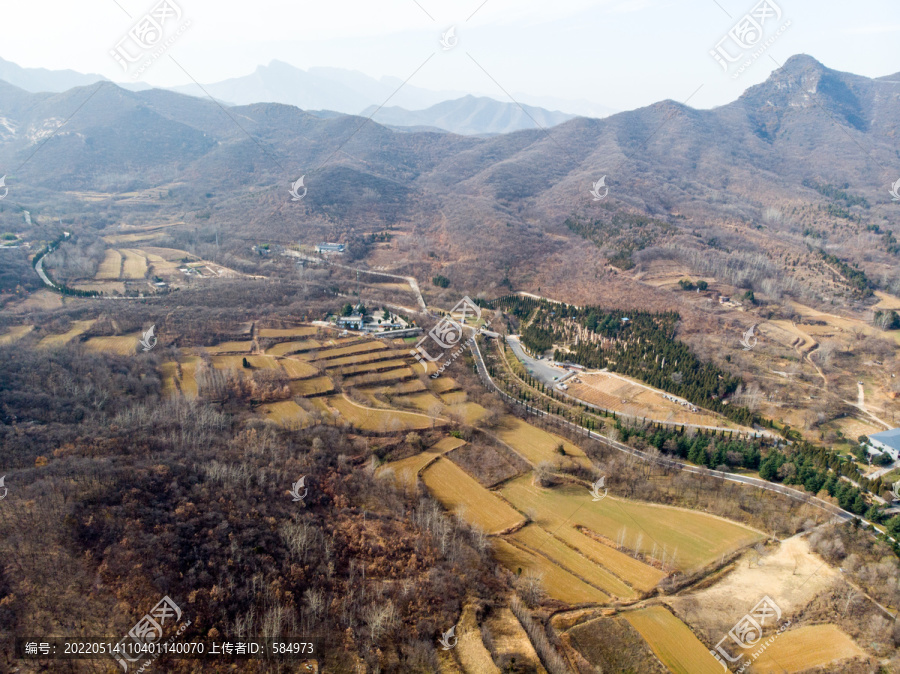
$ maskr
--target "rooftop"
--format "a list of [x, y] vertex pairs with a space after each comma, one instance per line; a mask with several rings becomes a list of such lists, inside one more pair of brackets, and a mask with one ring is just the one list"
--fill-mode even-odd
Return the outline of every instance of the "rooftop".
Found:
[[869, 435], [869, 439], [876, 440], [889, 447], [896, 450], [900, 450], [900, 428], [893, 429]]

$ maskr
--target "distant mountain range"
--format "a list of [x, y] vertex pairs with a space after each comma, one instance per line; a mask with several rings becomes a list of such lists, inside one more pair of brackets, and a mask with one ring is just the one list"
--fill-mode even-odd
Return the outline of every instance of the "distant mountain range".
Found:
[[42, 68], [24, 68], [16, 64], [0, 58], [0, 79], [19, 88], [33, 93], [46, 92], [62, 92], [78, 86], [85, 86], [107, 79], [103, 76], [94, 74], [84, 74], [71, 70], [49, 70]]
[[[260, 240], [295, 241], [337, 232], [402, 232], [410, 256], [424, 266], [445, 260], [444, 275], [512, 274], [542, 270], [548, 279], [581, 273], [588, 260], [621, 251], [637, 260], [653, 255], [685, 257], [691, 250], [701, 262], [725, 255], [738, 277], [762, 264], [773, 265], [821, 246], [843, 253], [861, 230], [872, 239], [864, 261], [896, 266], [879, 237], [892, 230], [900, 239], [900, 211], [887, 192], [900, 173], [896, 136], [900, 123], [900, 77], [869, 78], [829, 69], [810, 56], [793, 56], [763, 83], [749, 88], [738, 100], [711, 110], [697, 110], [670, 100], [603, 119], [574, 118], [557, 125], [550, 134], [536, 128], [487, 137], [406, 131], [402, 133], [362, 117], [330, 113], [317, 115], [280, 103], [259, 103], [223, 109], [211, 101], [159, 89], [134, 93], [113, 85], [34, 94], [0, 81], [0, 168], [10, 192], [0, 209], [19, 204], [36, 214], [67, 197], [59, 193], [78, 190], [113, 193], [157, 187], [166, 196], [142, 207], [168, 218]], [[309, 193], [301, 203], [290, 203], [288, 188], [302, 174]], [[588, 190], [603, 175], [610, 193], [597, 204]], [[479, 99], [463, 99], [458, 108], [467, 114], [479, 110]], [[435, 124], [441, 105], [427, 116], [407, 120]]]
[[465, 96], [459, 99], [439, 103], [424, 110], [411, 111], [398, 107], [383, 107], [371, 106], [362, 112], [362, 116], [367, 117], [374, 115], [373, 119], [381, 124], [398, 127], [426, 128], [432, 127], [463, 135], [472, 135], [496, 133], [507, 133], [525, 129], [548, 128], [572, 119], [575, 115], [512, 103], [503, 103], [484, 97]]
[[[252, 74], [202, 86], [210, 95], [226, 105], [248, 105], [256, 103], [285, 103], [325, 117], [332, 112], [368, 116], [386, 102], [391, 105], [378, 110], [377, 121], [386, 125], [422, 130], [439, 130], [469, 135], [506, 133], [523, 129], [554, 126], [577, 115], [602, 117], [614, 111], [584, 101], [568, 101], [545, 97], [528, 97], [547, 105], [559, 106], [569, 112], [552, 111], [537, 106], [498, 101], [488, 97], [474, 97], [458, 91], [434, 91], [403, 83], [400, 79], [388, 77], [376, 79], [359, 72], [336, 68], [314, 68], [303, 70], [279, 61], [273, 61], [267, 66], [261, 66]], [[107, 79], [97, 74], [83, 74], [68, 70], [58, 71], [24, 68], [0, 58], [0, 79], [29, 92], [61, 92], [79, 86], [85, 86]], [[207, 96], [196, 84], [170, 88], [176, 92], [199, 97]], [[144, 91], [151, 88], [142, 83], [128, 83], [120, 86], [131, 91]]]
[[[334, 111], [368, 117], [387, 101], [392, 105], [378, 110], [376, 122], [399, 127], [431, 128], [469, 135], [504, 133], [529, 128], [550, 127], [572, 118], [575, 114], [550, 111], [539, 107], [497, 101], [491, 98], [469, 96], [457, 91], [434, 91], [405, 84], [400, 79], [387, 77], [377, 80], [359, 72], [335, 68], [314, 68], [303, 70], [279, 61], [273, 61], [267, 66], [260, 66], [253, 74], [203, 86], [210, 95], [229, 104], [244, 105], [261, 102], [275, 102], [293, 105], [307, 111]], [[196, 85], [184, 85], [171, 90], [195, 96], [203, 95]], [[612, 109], [594, 108], [602, 117], [612, 113]], [[573, 107], [585, 109], [584, 102], [572, 102]]]

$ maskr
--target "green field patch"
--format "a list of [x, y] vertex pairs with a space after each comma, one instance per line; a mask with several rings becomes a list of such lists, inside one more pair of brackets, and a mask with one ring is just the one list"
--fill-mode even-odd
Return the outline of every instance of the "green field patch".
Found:
[[306, 362], [293, 358], [283, 358], [278, 361], [289, 378], [294, 379], [299, 379], [308, 377], [312, 377], [319, 374], [318, 368]]
[[292, 381], [289, 384], [291, 392], [295, 395], [304, 396], [312, 396], [330, 393], [334, 390], [334, 384], [330, 377], [324, 376]]
[[464, 402], [462, 403], [453, 405], [448, 408], [448, 413], [457, 417], [465, 424], [474, 425], [481, 421], [488, 413], [486, 409], [474, 402]]
[[200, 347], [210, 354], [229, 354], [233, 353], [242, 354], [248, 354], [252, 351], [253, 341], [228, 341], [212, 346]]
[[309, 425], [312, 420], [309, 414], [295, 402], [292, 400], [288, 400], [260, 405], [258, 411], [267, 418], [283, 426], [290, 428], [303, 428]]
[[263, 328], [258, 330], [258, 336], [262, 338], [304, 337], [317, 335], [318, 330], [316, 327], [306, 326], [284, 329], [268, 328]]
[[384, 343], [379, 341], [370, 340], [362, 342], [335, 348], [322, 349], [316, 352], [315, 356], [316, 360], [323, 360], [336, 358], [349, 355], [382, 350], [388, 348]]
[[503, 496], [519, 510], [533, 512], [536, 523], [550, 531], [555, 531], [564, 525], [584, 527], [614, 542], [624, 533], [624, 546], [650, 556], [654, 552], [657, 559], [661, 558], [665, 546], [666, 562], [685, 573], [691, 573], [725, 555], [762, 539], [761, 535], [741, 525], [701, 513], [671, 507], [625, 500], [610, 495], [600, 501], [594, 502], [588, 489], [579, 485], [569, 485], [548, 489], [535, 486], [528, 475], [507, 482], [502, 489]]
[[174, 361], [170, 361], [161, 364], [160, 368], [162, 384], [162, 389], [161, 391], [164, 396], [170, 396], [175, 395], [178, 391], [176, 383], [177, 377], [178, 363]]
[[441, 377], [429, 381], [429, 388], [436, 393], [441, 394], [458, 389], [458, 383], [453, 379], [449, 377]]
[[422, 479], [433, 496], [449, 510], [461, 513], [466, 520], [480, 527], [487, 533], [497, 533], [510, 528], [522, 522], [524, 518], [496, 495], [485, 488], [454, 463], [444, 458], [439, 458], [422, 473]]
[[346, 386], [365, 386], [407, 379], [414, 377], [415, 375], [410, 367], [404, 367], [382, 372], [363, 374], [346, 378], [344, 381]]
[[94, 324], [95, 320], [82, 320], [80, 321], [73, 321], [69, 330], [61, 334], [50, 334], [42, 338], [38, 344], [38, 348], [52, 348], [62, 346], [68, 343], [81, 335], [85, 332]]
[[84, 345], [86, 349], [99, 352], [114, 353], [120, 355], [131, 355], [135, 353], [142, 336], [139, 332], [128, 335], [91, 337], [87, 340]]
[[440, 413], [445, 407], [439, 398], [427, 392], [423, 392], [404, 396], [397, 400], [404, 405], [411, 406], [426, 413], [433, 410]]
[[711, 655], [709, 650], [694, 634], [689, 627], [662, 606], [655, 606], [645, 609], [629, 612], [623, 616], [641, 635], [663, 664], [674, 674], [721, 674], [722, 668], [718, 661]]
[[405, 360], [396, 359], [392, 360], [383, 360], [355, 365], [347, 365], [340, 367], [332, 367], [329, 361], [316, 361], [317, 364], [325, 365], [329, 372], [341, 374], [343, 376], [348, 376], [365, 373], [382, 371], [401, 368], [408, 364]]
[[[433, 427], [433, 420], [427, 416], [408, 412], [370, 408], [357, 404], [342, 395], [327, 397], [326, 402], [328, 406], [338, 411], [341, 417], [361, 430], [377, 432], [391, 432], [411, 430], [421, 430]], [[439, 419], [438, 425], [444, 424]]]
[[533, 554], [515, 546], [499, 537], [493, 541], [493, 554], [500, 564], [519, 576], [529, 574], [539, 577], [541, 586], [550, 597], [573, 605], [607, 603], [610, 598], [598, 589], [586, 583], [542, 556]]
[[320, 363], [327, 368], [331, 368], [356, 365], [377, 361], [381, 361], [393, 359], [401, 359], [405, 365], [408, 355], [408, 351], [402, 350], [377, 350], [357, 354], [324, 360]]
[[530, 524], [517, 532], [511, 537], [531, 552], [548, 557], [559, 566], [613, 597], [625, 600], [635, 599], [638, 595], [634, 590], [610, 572], [554, 537], [547, 531], [534, 524]]
[[10, 327], [4, 334], [0, 335], [0, 346], [5, 346], [13, 343], [21, 339], [28, 334], [34, 329], [34, 325], [21, 325]]
[[391, 469], [397, 478], [410, 486], [414, 486], [418, 478], [418, 473], [436, 458], [465, 444], [465, 441], [454, 437], [445, 437], [426, 450], [416, 455], [385, 464], [380, 470]]
[[441, 399], [448, 405], [453, 405], [463, 403], [467, 401], [467, 396], [466, 392], [462, 391], [455, 391], [453, 392], [445, 393], [441, 395]]
[[[558, 436], [547, 432], [508, 414], [503, 419], [501, 424], [494, 432], [505, 442], [514, 448], [530, 463], [535, 467], [543, 462], [555, 463], [566, 456], [586, 466], [591, 466], [589, 459], [580, 448]], [[560, 454], [557, 448], [562, 444], [565, 455]]]
[[582, 554], [606, 568], [640, 592], [645, 593], [651, 591], [667, 574], [661, 570], [643, 562], [598, 541], [580, 532], [573, 525], [567, 524], [554, 531], [554, 535], [562, 540], [567, 544], [579, 550]]
[[[248, 355], [244, 356], [240, 355], [216, 355], [211, 358], [213, 365], [216, 369], [232, 369], [240, 371], [246, 371], [250, 369], [277, 369], [279, 366], [278, 362], [273, 356]], [[245, 359], [251, 367], [245, 369], [244, 364]]]
[[400, 382], [385, 388], [384, 391], [389, 394], [400, 395], [425, 391], [426, 389], [425, 385], [418, 379], [414, 379], [409, 381]]
[[284, 356], [296, 353], [300, 353], [317, 349], [321, 347], [321, 342], [311, 339], [306, 340], [285, 342], [276, 344], [266, 349], [267, 355]]
[[[805, 626], [782, 633], [753, 663], [752, 672], [761, 674], [776, 673], [785, 673], [790, 674], [819, 667], [827, 667], [845, 659], [856, 657], [866, 657], [866, 653], [844, 632], [838, 626], [831, 624], [818, 624]], [[830, 668], [830, 671], [838, 671], [838, 668]]]

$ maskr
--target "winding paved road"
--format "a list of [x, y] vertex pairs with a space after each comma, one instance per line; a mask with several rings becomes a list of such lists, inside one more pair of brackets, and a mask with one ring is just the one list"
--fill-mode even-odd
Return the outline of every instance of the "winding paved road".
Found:
[[[545, 361], [535, 358], [526, 353], [518, 337], [511, 335], [506, 339], [513, 351], [529, 372], [546, 385], [553, 388], [557, 394], [595, 410], [613, 413], [614, 411], [588, 402], [555, 388], [556, 382], [553, 377], [561, 377], [570, 371], [553, 365]], [[616, 410], [617, 417], [648, 421], [673, 427], [682, 425], [690, 428], [746, 434], [751, 432], [738, 429], [685, 423], [684, 424], [627, 414]], [[638, 382], [633, 382], [610, 371], [609, 375], [641, 387], [659, 395], [663, 392]], [[778, 435], [767, 431], [761, 430], [752, 432], [757, 436], [766, 436], [776, 439], [782, 439]], [[590, 369], [584, 372], [592, 372]]]
[[[533, 407], [510, 396], [500, 389], [489, 375], [477, 342], [474, 338], [469, 345], [476, 363], [478, 374], [488, 389], [496, 393], [509, 402], [523, 407], [527, 413], [545, 417], [582, 435], [599, 441], [620, 451], [653, 463], [695, 474], [743, 484], [782, 494], [802, 503], [808, 503], [825, 511], [839, 519], [847, 522], [858, 519], [876, 531], [872, 523], [854, 514], [807, 493], [754, 477], [737, 475], [691, 465], [662, 456], [654, 456], [624, 444]], [[894, 538], [887, 536], [888, 540], [896, 542]]]

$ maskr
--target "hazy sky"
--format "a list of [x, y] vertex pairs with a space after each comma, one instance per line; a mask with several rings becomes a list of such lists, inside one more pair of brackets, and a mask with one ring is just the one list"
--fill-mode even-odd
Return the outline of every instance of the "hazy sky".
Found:
[[[763, 26], [765, 39], [782, 30], [762, 56], [735, 80], [708, 53], [757, 4], [752, 0], [462, 0], [327, 0], [320, 2], [273, 0], [175, 0], [184, 14], [178, 22], [191, 24], [168, 51], [194, 79], [205, 83], [247, 74], [276, 58], [302, 68], [329, 66], [358, 70], [374, 77], [393, 76], [424, 88], [456, 90], [508, 100], [505, 93], [585, 100], [624, 111], [668, 98], [683, 101], [702, 86], [688, 104], [708, 108], [734, 100], [746, 87], [764, 80], [777, 65], [795, 53], [808, 53], [832, 68], [875, 77], [900, 72], [900, 9], [896, 0], [868, 0], [852, 3], [829, 0], [774, 0], [783, 16], [770, 18]], [[0, 16], [0, 56], [23, 66], [100, 73], [116, 81], [128, 81], [108, 52], [155, 3], [136, 0], [41, 1], [17, 2], [6, 0]], [[165, 86], [188, 83], [191, 79], [167, 58], [162, 58], [140, 78], [146, 83]], [[440, 34], [455, 25], [459, 43], [445, 52], [439, 43]], [[739, 48], [727, 41], [722, 48], [735, 57]]]

